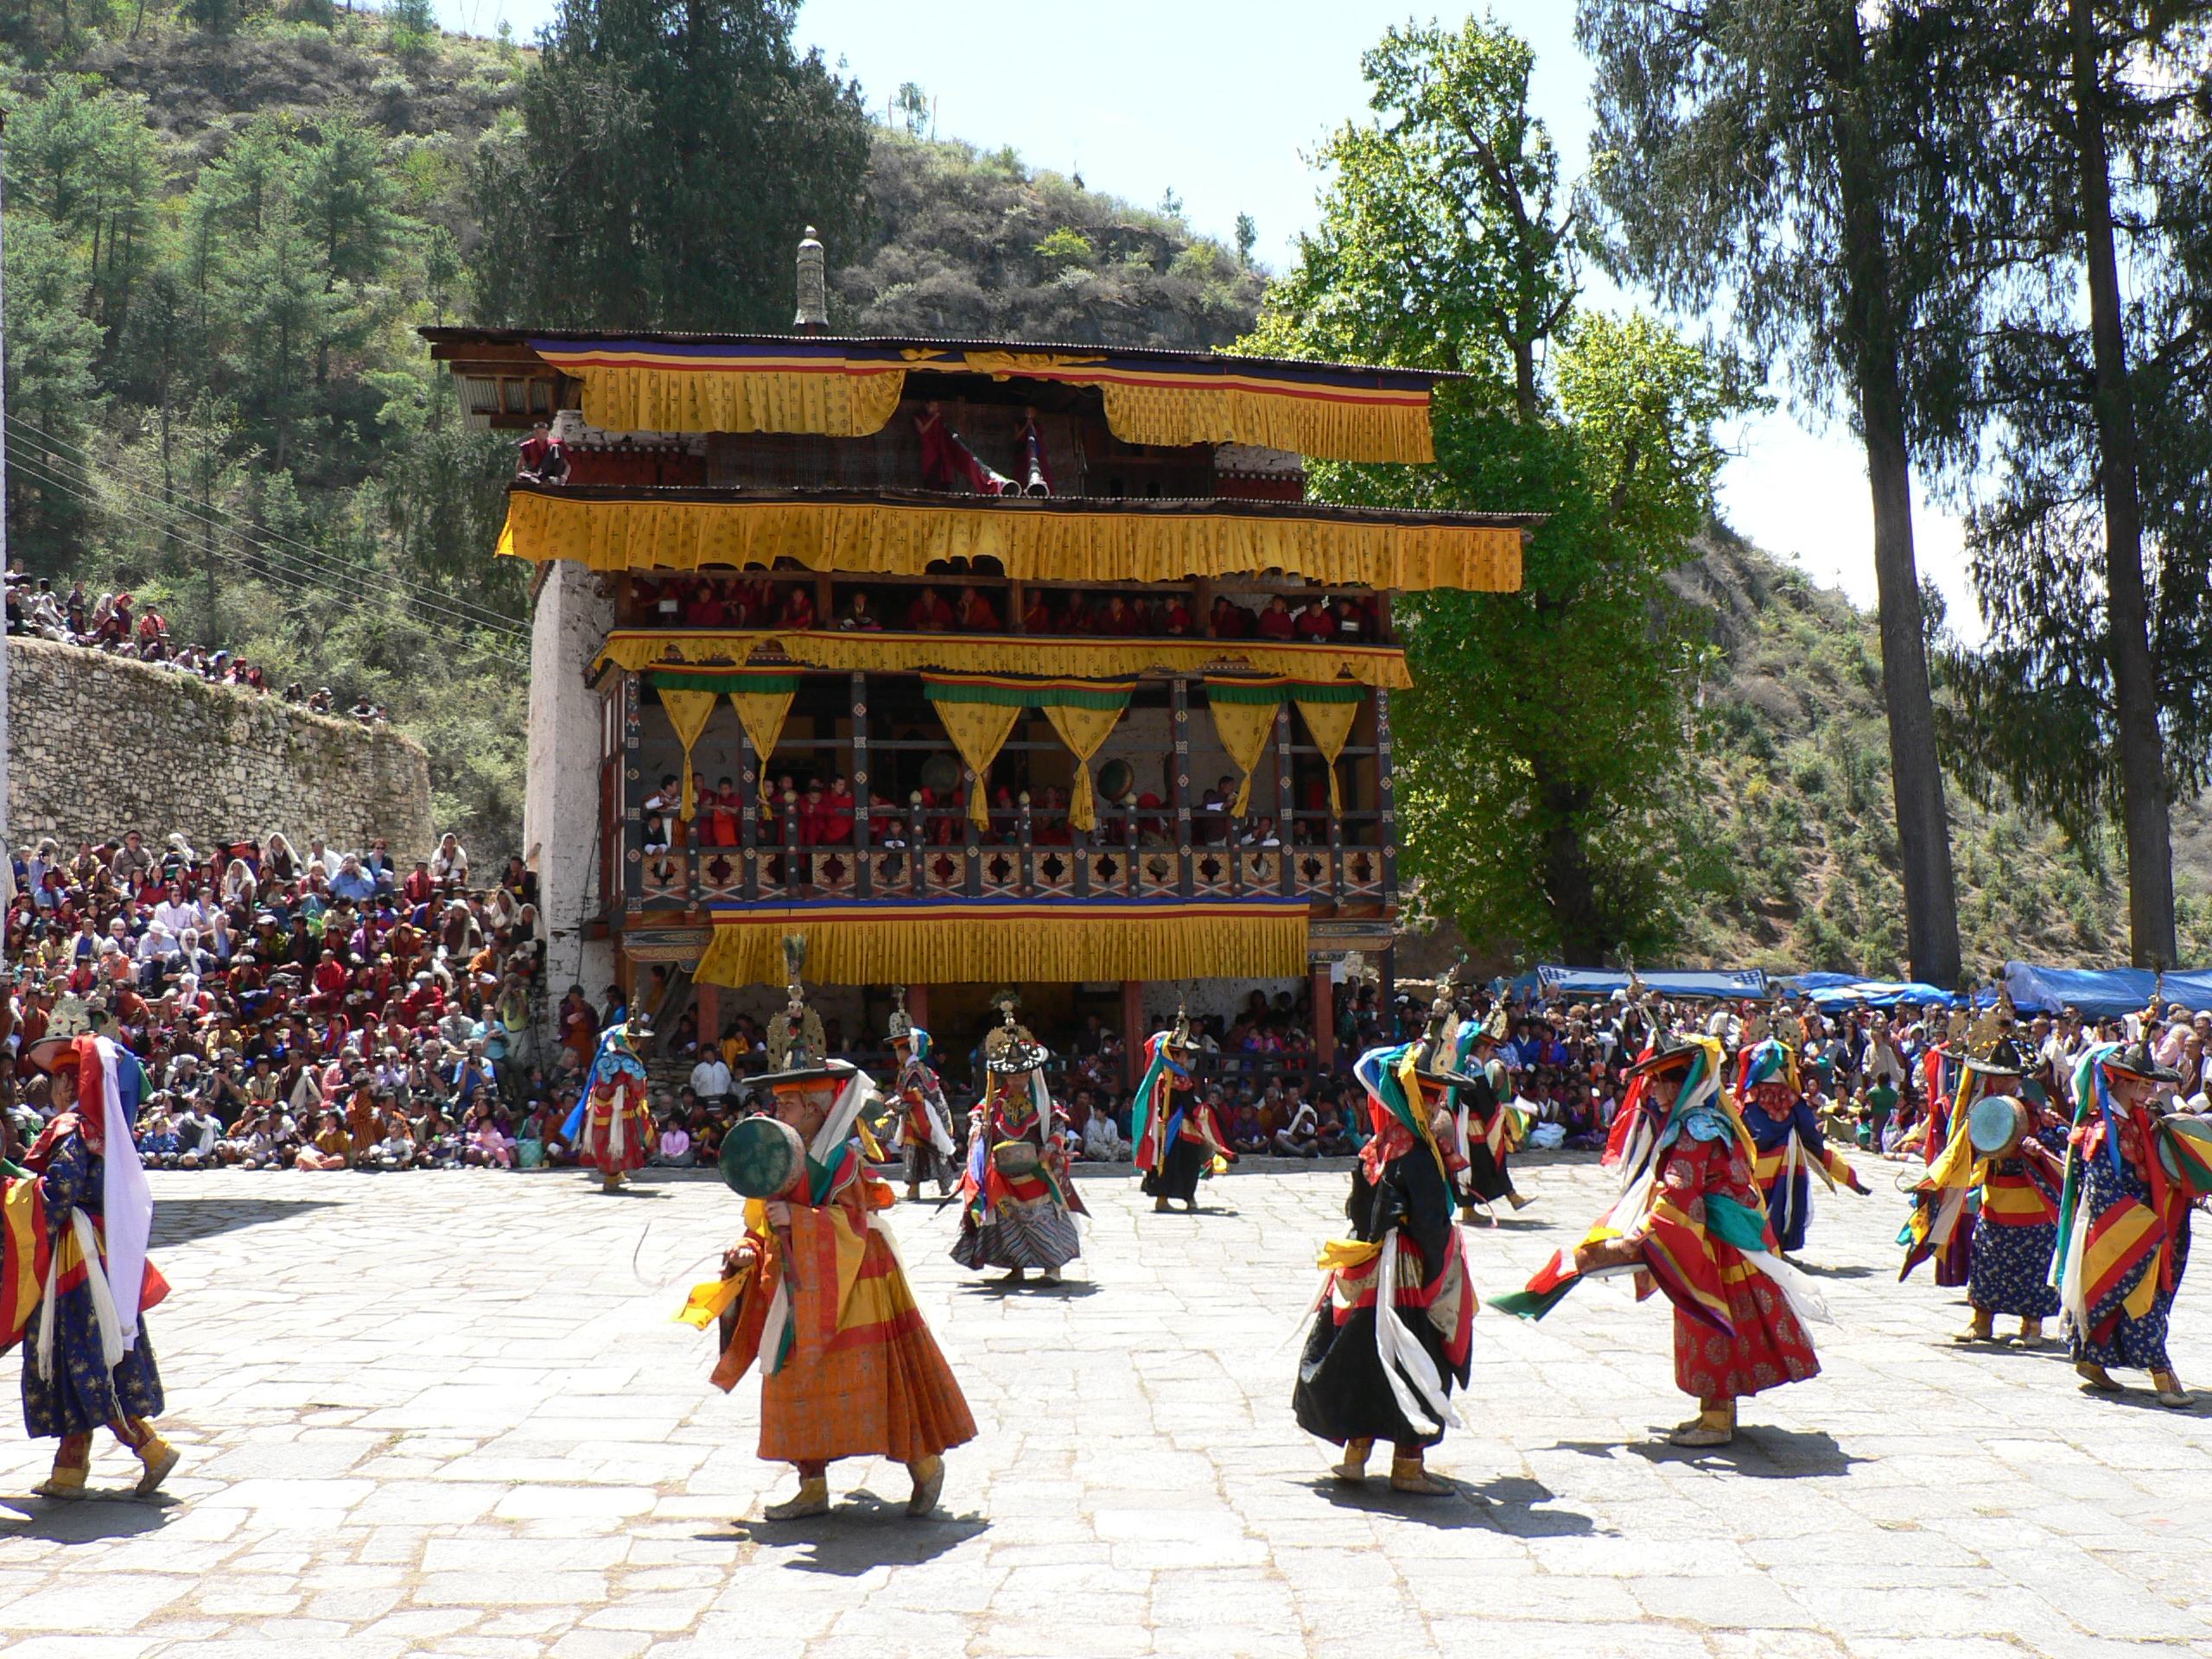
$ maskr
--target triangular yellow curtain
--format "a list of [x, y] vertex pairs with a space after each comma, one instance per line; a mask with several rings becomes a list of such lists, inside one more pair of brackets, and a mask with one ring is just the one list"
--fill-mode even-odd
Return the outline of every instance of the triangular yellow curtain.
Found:
[[975, 780], [969, 791], [968, 817], [978, 828], [988, 828], [988, 785], [989, 767], [1025, 710], [1019, 704], [936, 700], [933, 705]]
[[1300, 686], [1291, 687], [1291, 696], [1327, 765], [1331, 813], [1341, 815], [1342, 803], [1337, 762], [1359, 713], [1363, 692], [1357, 687]]
[[1206, 682], [1209, 708], [1218, 741], [1244, 774], [1230, 810], [1234, 817], [1243, 817], [1247, 810], [1255, 771], [1268, 750], [1283, 692], [1282, 682], [1220, 681], [1210, 677]]
[[1100, 709], [1047, 702], [1042, 709], [1056, 733], [1076, 756], [1075, 776], [1070, 800], [1070, 823], [1086, 834], [1096, 831], [1095, 790], [1088, 763], [1116, 727], [1124, 709]]
[[748, 690], [730, 692], [730, 698], [753, 749], [764, 769], [776, 749], [796, 692], [791, 691]]
[[685, 754], [680, 817], [688, 822], [696, 817], [696, 803], [691, 751], [707, 725], [717, 698], [726, 691], [762, 764], [773, 753], [800, 681], [795, 673], [753, 672], [705, 674], [662, 671], [650, 676]]
[[661, 702], [683, 751], [680, 817], [687, 823], [696, 817], [696, 796], [691, 750], [708, 723], [718, 698], [716, 691], [664, 689], [660, 690]]

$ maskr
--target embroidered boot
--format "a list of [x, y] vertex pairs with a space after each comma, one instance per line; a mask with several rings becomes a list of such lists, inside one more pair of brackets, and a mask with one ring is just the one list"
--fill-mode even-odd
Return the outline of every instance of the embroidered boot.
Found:
[[780, 1522], [826, 1515], [831, 1508], [825, 1474], [802, 1477], [798, 1491], [791, 1499], [764, 1508], [763, 1514], [767, 1520]]
[[945, 1466], [943, 1456], [932, 1454], [907, 1465], [912, 1479], [912, 1491], [905, 1512], [911, 1517], [925, 1517], [935, 1510], [943, 1487]]
[[2018, 1346], [2031, 1350], [2040, 1350], [2046, 1345], [2047, 1340], [2043, 1332], [2043, 1320], [2039, 1319], [2022, 1317], [2018, 1339]]
[[54, 1465], [47, 1479], [33, 1489], [36, 1495], [56, 1498], [77, 1498], [84, 1494], [89, 1467], [91, 1436], [87, 1434], [64, 1436], [58, 1446]]
[[2152, 1377], [2158, 1404], [2171, 1408], [2186, 1408], [2194, 1403], [2194, 1395], [2181, 1384], [2174, 1371], [2152, 1371]]
[[2101, 1392], [2117, 1393], [2123, 1391], [2121, 1386], [2101, 1364], [2086, 1359], [2076, 1362], [2075, 1368], [2077, 1374], [2091, 1389]]
[[1714, 1447], [1729, 1444], [1733, 1439], [1736, 1425], [1736, 1402], [1732, 1399], [1701, 1402], [1701, 1410], [1697, 1419], [1677, 1427], [1669, 1437], [1669, 1444], [1688, 1447]]
[[1953, 1341], [1959, 1344], [1994, 1342], [1993, 1321], [1994, 1313], [1991, 1311], [1977, 1307], [1973, 1310], [1968, 1327], [1955, 1334]]
[[1426, 1497], [1451, 1495], [1456, 1489], [1448, 1483], [1439, 1479], [1426, 1471], [1423, 1449], [1416, 1446], [1409, 1453], [1400, 1448], [1394, 1452], [1389, 1484], [1394, 1491]]
[[1342, 1459], [1331, 1471], [1336, 1478], [1348, 1484], [1363, 1484], [1366, 1477], [1366, 1465], [1372, 1451], [1372, 1439], [1354, 1439], [1345, 1441]]
[[118, 1437], [132, 1448], [143, 1465], [142, 1474], [134, 1489], [137, 1497], [151, 1496], [177, 1465], [181, 1454], [173, 1445], [160, 1436], [144, 1420], [133, 1417], [125, 1420], [127, 1433], [118, 1430]]

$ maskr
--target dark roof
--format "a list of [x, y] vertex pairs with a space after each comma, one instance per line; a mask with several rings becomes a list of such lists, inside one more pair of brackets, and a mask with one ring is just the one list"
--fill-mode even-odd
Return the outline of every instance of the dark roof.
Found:
[[[956, 339], [921, 336], [853, 336], [675, 332], [644, 330], [577, 330], [424, 327], [416, 332], [434, 346], [529, 348], [534, 340], [579, 345], [631, 342], [697, 346], [766, 346], [828, 352], [836, 347], [849, 355], [892, 357], [908, 350], [1006, 351], [1074, 353], [1105, 358], [1129, 366], [1219, 365], [1225, 361], [1259, 371], [1370, 378], [1378, 383], [1428, 386], [1443, 380], [1474, 378], [1460, 372], [1268, 357], [1228, 353], [1128, 346], [1097, 343]], [[464, 354], [450, 349], [435, 353], [441, 358]]]

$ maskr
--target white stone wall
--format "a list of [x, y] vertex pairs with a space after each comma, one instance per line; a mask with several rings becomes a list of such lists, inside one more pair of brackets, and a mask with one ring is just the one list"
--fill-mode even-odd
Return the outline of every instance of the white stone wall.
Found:
[[399, 862], [429, 855], [434, 842], [427, 753], [414, 740], [389, 730], [365, 730], [354, 720], [314, 715], [271, 696], [211, 684], [174, 671], [71, 645], [17, 637], [7, 639], [10, 690], [8, 839], [17, 847], [50, 835], [64, 843], [112, 841], [137, 828], [155, 848], [173, 830], [202, 850], [220, 838], [261, 837], [277, 829], [302, 849], [316, 833], [341, 850], [359, 850], [382, 836]]
[[550, 566], [534, 603], [524, 842], [538, 875], [548, 946], [547, 988], [552, 1003], [573, 983], [581, 983], [595, 1003], [614, 979], [613, 943], [584, 938], [582, 921], [599, 912], [598, 820], [601, 703], [585, 682], [590, 664], [613, 618], [613, 603], [601, 594], [599, 578], [581, 564], [561, 561]]

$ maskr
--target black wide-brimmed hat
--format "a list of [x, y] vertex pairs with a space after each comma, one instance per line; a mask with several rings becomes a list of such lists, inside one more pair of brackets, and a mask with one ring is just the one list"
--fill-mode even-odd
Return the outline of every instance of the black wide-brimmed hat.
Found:
[[1630, 1077], [1654, 1075], [1679, 1067], [1685, 1067], [1700, 1056], [1702, 1051], [1697, 1044], [1682, 1042], [1666, 1048], [1631, 1065], [1627, 1073]]
[[1999, 1039], [1986, 1056], [1968, 1058], [1965, 1063], [1965, 1070], [1985, 1076], [2018, 1079], [2027, 1074], [2028, 1065], [2018, 1045], [2009, 1038]]
[[747, 1092], [776, 1093], [788, 1089], [828, 1081], [842, 1084], [855, 1075], [858, 1069], [852, 1062], [830, 1058], [817, 1066], [807, 1066], [762, 1074], [742, 1081]]
[[2177, 1083], [2183, 1079], [2177, 1069], [2159, 1064], [2145, 1041], [2139, 1040], [2105, 1058], [2101, 1064], [2107, 1070], [2135, 1077], [2156, 1082]]

